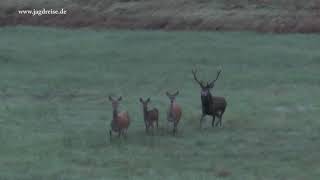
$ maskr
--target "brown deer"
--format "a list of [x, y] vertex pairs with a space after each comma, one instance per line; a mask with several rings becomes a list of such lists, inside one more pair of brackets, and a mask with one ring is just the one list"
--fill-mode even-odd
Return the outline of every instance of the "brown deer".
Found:
[[127, 131], [130, 124], [130, 120], [129, 115], [127, 111], [121, 112], [119, 114], [118, 109], [119, 103], [122, 99], [121, 95], [118, 99], [114, 100], [111, 96], [109, 96], [109, 100], [112, 102], [113, 114], [113, 118], [111, 124], [111, 128], [109, 132], [110, 136], [111, 139], [112, 135], [112, 131], [117, 132], [119, 137], [122, 135], [120, 134], [127, 136]]
[[167, 118], [168, 122], [173, 122], [173, 134], [175, 135], [177, 131], [177, 127], [179, 122], [181, 118], [182, 113], [181, 108], [176, 102], [175, 99], [176, 97], [179, 93], [179, 91], [177, 91], [173, 94], [168, 93], [170, 92], [166, 92], [166, 95], [169, 97], [170, 101], [170, 106], [167, 114]]
[[154, 124], [155, 122], [158, 130], [158, 126], [159, 112], [157, 108], [154, 108], [150, 110], [148, 110], [148, 103], [150, 102], [150, 98], [144, 101], [141, 97], [140, 99], [139, 99], [142, 104], [143, 110], [144, 119], [146, 131], [146, 133], [148, 133], [150, 126], [152, 129], [152, 135], [154, 132]]
[[[196, 82], [200, 85], [201, 89], [201, 93], [202, 111], [202, 115], [200, 119], [200, 128], [202, 127], [202, 123], [203, 119], [206, 115], [212, 116], [212, 127], [219, 125], [222, 126], [222, 117], [226, 109], [227, 103], [225, 98], [223, 97], [212, 96], [210, 92], [210, 90], [214, 87], [215, 83], [219, 77], [220, 73], [221, 73], [221, 69], [219, 69], [216, 77], [213, 81], [205, 83], [204, 85], [203, 81], [198, 80], [197, 75], [196, 76], [197, 71], [196, 70], [192, 70], [193, 76]], [[219, 120], [215, 125], [215, 119], [216, 115], [219, 119]]]

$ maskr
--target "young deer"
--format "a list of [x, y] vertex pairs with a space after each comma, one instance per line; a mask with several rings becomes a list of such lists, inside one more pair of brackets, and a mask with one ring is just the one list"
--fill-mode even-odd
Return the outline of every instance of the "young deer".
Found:
[[150, 110], [148, 110], [148, 103], [150, 102], [150, 98], [144, 101], [141, 97], [140, 100], [141, 104], [142, 102], [143, 110], [144, 119], [146, 131], [147, 134], [150, 127], [152, 128], [152, 135], [154, 132], [154, 124], [155, 122], [158, 130], [158, 126], [159, 112], [157, 108], [154, 108]]
[[121, 136], [121, 134], [126, 136], [127, 134], [127, 130], [130, 124], [130, 119], [127, 111], [121, 112], [119, 114], [118, 109], [119, 103], [122, 99], [121, 95], [117, 100], [115, 100], [110, 96], [109, 95], [109, 99], [112, 103], [113, 113], [113, 118], [111, 124], [111, 130], [109, 131], [110, 137], [111, 139], [112, 135], [112, 131], [117, 132], [119, 137]]
[[[202, 82], [204, 81], [199, 81], [196, 75], [197, 71], [196, 70], [192, 70], [193, 76], [196, 82], [200, 85], [201, 89], [201, 93], [202, 111], [202, 115], [200, 121], [200, 128], [202, 127], [202, 123], [203, 119], [206, 115], [212, 116], [212, 127], [219, 125], [222, 126], [222, 117], [225, 111], [227, 104], [226, 99], [223, 97], [212, 96], [210, 92], [210, 91], [214, 86], [214, 84], [219, 77], [220, 73], [221, 73], [221, 69], [219, 69], [217, 73], [216, 79], [210, 82], [207, 82], [206, 85]], [[214, 124], [216, 115], [219, 119], [219, 121], [215, 124]]]
[[173, 94], [171, 94], [168, 92], [166, 92], [166, 95], [169, 97], [170, 101], [170, 106], [167, 114], [167, 118], [168, 122], [173, 122], [174, 127], [173, 128], [173, 134], [175, 135], [177, 131], [177, 127], [181, 117], [182, 113], [181, 108], [175, 101], [176, 96], [179, 94], [179, 91], [175, 91], [177, 92]]

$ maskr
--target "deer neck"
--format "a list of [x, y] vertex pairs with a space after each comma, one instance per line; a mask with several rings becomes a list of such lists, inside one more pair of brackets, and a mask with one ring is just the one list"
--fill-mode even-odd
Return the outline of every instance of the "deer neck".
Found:
[[202, 104], [204, 105], [208, 105], [213, 103], [213, 99], [211, 93], [209, 92], [207, 96], [202, 96], [201, 101], [202, 99]]
[[173, 115], [173, 107], [175, 103], [174, 101], [170, 103], [170, 115]]
[[118, 114], [118, 110], [117, 109], [113, 109], [113, 121], [116, 121]]
[[144, 120], [146, 120], [148, 112], [148, 108], [147, 107], [143, 107]]
[[213, 98], [210, 92], [208, 94], [208, 100], [211, 104], [213, 102]]

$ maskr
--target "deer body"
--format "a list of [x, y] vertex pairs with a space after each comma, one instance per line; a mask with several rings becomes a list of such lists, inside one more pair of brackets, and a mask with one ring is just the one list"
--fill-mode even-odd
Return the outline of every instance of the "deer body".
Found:
[[[224, 97], [211, 96], [211, 93], [209, 97], [210, 98], [205, 97], [201, 97], [202, 105], [202, 116], [200, 122], [202, 125], [203, 118], [207, 115], [213, 116], [212, 117], [212, 126], [216, 126], [219, 124], [221, 127], [222, 125], [222, 115], [224, 114], [227, 104], [227, 103]], [[216, 125], [215, 123], [215, 117], [218, 117], [219, 119], [219, 120]]]
[[226, 101], [224, 97], [212, 96], [210, 92], [209, 97], [205, 96], [201, 96], [202, 108], [202, 112], [203, 114], [212, 115], [216, 114], [219, 111], [225, 110], [227, 102]]
[[179, 91], [178, 91], [174, 94], [169, 94], [167, 91], [167, 96], [168, 96], [170, 100], [170, 104], [169, 109], [167, 114], [167, 118], [168, 122], [173, 122], [173, 134], [175, 135], [177, 131], [177, 127], [182, 115], [182, 111], [180, 105], [179, 105], [175, 102], [175, 98], [179, 93]]
[[119, 114], [118, 110], [119, 100], [120, 102], [122, 98], [121, 97], [116, 100], [112, 100], [114, 99], [110, 96], [109, 95], [109, 100], [112, 101], [113, 113], [113, 118], [110, 125], [111, 125], [111, 130], [109, 131], [110, 137], [111, 139], [112, 135], [112, 131], [117, 132], [119, 137], [122, 135], [120, 134], [127, 135], [127, 130], [130, 124], [130, 119], [129, 115], [127, 111], [121, 112]]
[[176, 121], [179, 122], [181, 117], [181, 109], [179, 105], [174, 102], [169, 104], [171, 105], [170, 106], [168, 112], [168, 121], [172, 122]]
[[126, 112], [121, 112], [116, 115], [116, 117], [114, 117], [111, 124], [112, 128], [113, 131], [117, 132], [122, 129], [127, 129], [129, 126], [129, 117], [128, 112], [124, 111]]
[[[205, 86], [201, 80], [200, 82], [196, 76], [196, 71], [192, 71], [195, 80], [197, 81], [201, 88], [201, 97], [202, 111], [202, 115], [200, 119], [200, 127], [202, 126], [202, 122], [204, 117], [207, 115], [212, 116], [212, 127], [219, 125], [222, 126], [222, 117], [226, 109], [227, 103], [226, 99], [224, 97], [212, 96], [210, 91], [214, 86], [215, 81], [217, 80], [221, 72], [221, 71], [222, 70], [218, 71], [216, 79], [209, 83], [209, 81]], [[219, 121], [215, 124], [215, 117], [219, 117]]]
[[141, 104], [142, 102], [143, 108], [143, 112], [144, 120], [145, 124], [146, 132], [148, 132], [150, 127], [152, 128], [152, 134], [153, 132], [154, 128], [154, 124], [155, 122], [158, 130], [158, 126], [159, 112], [157, 108], [154, 108], [150, 110], [148, 110], [148, 103], [150, 102], [150, 98], [148, 98], [145, 102], [141, 97], [140, 99]]

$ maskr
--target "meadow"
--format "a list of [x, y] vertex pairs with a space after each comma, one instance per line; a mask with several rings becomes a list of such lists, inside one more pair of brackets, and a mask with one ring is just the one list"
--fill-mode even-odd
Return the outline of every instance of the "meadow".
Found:
[[[21, 180], [52, 179], [100, 179], [171, 179], [264, 180], [316, 180], [320, 175], [319, 137], [320, 133], [320, 98], [319, 94], [320, 90], [320, 36], [315, 34], [290, 34], [286, 35], [264, 34], [249, 32], [204, 32], [118, 31], [70, 30], [16, 26], [18, 27], [0, 27], [0, 179], [17, 179]], [[206, 119], [203, 129], [199, 130], [199, 119], [201, 115], [200, 88], [194, 81], [191, 72], [192, 68], [197, 67], [202, 80], [213, 80], [220, 65], [223, 70], [221, 76], [212, 92], [215, 95], [225, 97], [229, 103], [224, 116], [222, 128], [212, 128], [210, 118]], [[127, 139], [115, 139], [111, 143], [107, 136], [112, 116], [112, 109], [107, 95], [122, 96], [121, 110], [128, 110], [132, 120]], [[170, 102], [164, 92], [181, 90], [176, 102], [181, 104], [183, 112], [177, 136], [172, 136], [166, 125], [166, 111]], [[152, 107], [160, 108], [160, 127], [153, 136], [145, 134], [142, 110], [138, 97], [150, 97]]]

